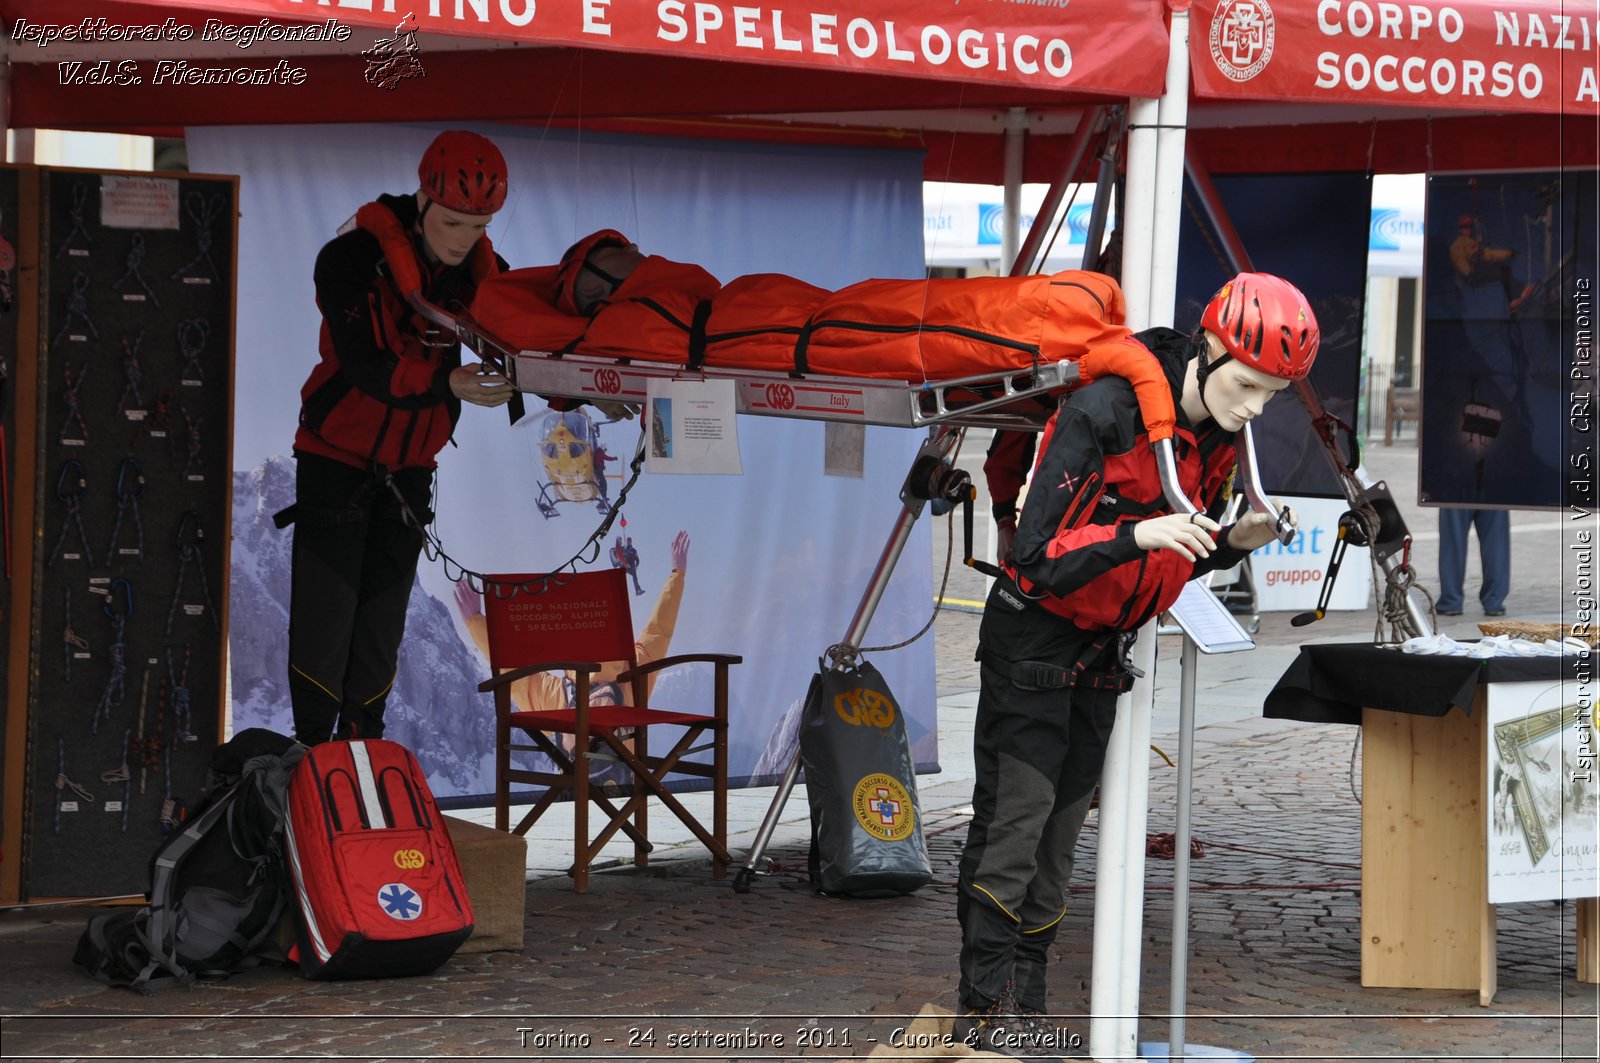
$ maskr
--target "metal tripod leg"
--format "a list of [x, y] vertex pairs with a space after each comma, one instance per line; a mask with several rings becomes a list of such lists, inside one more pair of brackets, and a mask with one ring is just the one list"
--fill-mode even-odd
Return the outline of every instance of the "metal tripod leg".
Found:
[[[911, 529], [926, 503], [926, 499], [914, 496], [910, 490], [910, 476], [901, 491], [902, 509], [870, 578], [866, 589], [841, 643], [829, 649], [830, 668], [853, 660], [909, 537]], [[797, 780], [800, 766], [799, 743], [779, 785], [743, 866], [735, 875], [733, 889], [740, 893], [748, 892], [759, 863]], [[952, 453], [964, 435], [964, 429], [947, 426], [933, 428], [912, 465], [931, 455], [942, 462]]]

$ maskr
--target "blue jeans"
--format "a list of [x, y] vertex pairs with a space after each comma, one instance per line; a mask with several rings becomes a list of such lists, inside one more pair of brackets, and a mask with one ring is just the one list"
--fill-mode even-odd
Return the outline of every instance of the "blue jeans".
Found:
[[1439, 551], [1439, 572], [1440, 594], [1435, 606], [1443, 612], [1461, 612], [1463, 608], [1463, 592], [1469, 527], [1476, 525], [1482, 578], [1478, 599], [1486, 612], [1502, 611], [1509, 590], [1510, 572], [1510, 512], [1503, 510], [1439, 509], [1440, 546]]

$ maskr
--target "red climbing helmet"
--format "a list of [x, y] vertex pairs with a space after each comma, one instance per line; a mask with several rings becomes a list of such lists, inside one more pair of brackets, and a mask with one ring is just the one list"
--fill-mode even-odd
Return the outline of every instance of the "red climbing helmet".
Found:
[[1316, 318], [1305, 296], [1286, 280], [1269, 274], [1241, 273], [1221, 288], [1213, 297], [1202, 315], [1202, 327], [1218, 336], [1228, 354], [1250, 367], [1278, 378], [1298, 381], [1308, 374], [1318, 352], [1320, 333]]
[[507, 166], [501, 151], [486, 137], [466, 130], [451, 130], [440, 133], [427, 148], [419, 164], [418, 172], [422, 191], [434, 202], [450, 210], [469, 215], [491, 215], [504, 205], [507, 192]]

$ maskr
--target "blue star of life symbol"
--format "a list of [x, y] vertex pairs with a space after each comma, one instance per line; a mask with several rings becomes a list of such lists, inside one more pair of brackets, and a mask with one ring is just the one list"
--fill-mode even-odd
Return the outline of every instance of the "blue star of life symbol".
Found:
[[401, 883], [389, 883], [380, 888], [377, 899], [384, 912], [392, 918], [402, 921], [410, 921], [420, 916], [422, 909], [422, 900], [415, 890]]
[[869, 802], [869, 808], [880, 816], [881, 821], [886, 825], [893, 825], [900, 811], [900, 803], [891, 798], [887, 789], [878, 787], [876, 798]]

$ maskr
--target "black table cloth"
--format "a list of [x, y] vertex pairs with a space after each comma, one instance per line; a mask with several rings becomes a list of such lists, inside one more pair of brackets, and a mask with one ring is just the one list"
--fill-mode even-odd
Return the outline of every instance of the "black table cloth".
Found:
[[1264, 717], [1305, 722], [1361, 724], [1363, 708], [1369, 707], [1428, 716], [1443, 716], [1453, 705], [1469, 712], [1479, 683], [1552, 680], [1571, 677], [1579, 657], [1491, 658], [1405, 654], [1394, 648], [1363, 643], [1307, 644], [1264, 700]]

